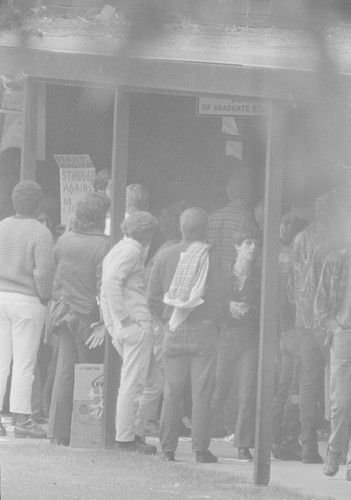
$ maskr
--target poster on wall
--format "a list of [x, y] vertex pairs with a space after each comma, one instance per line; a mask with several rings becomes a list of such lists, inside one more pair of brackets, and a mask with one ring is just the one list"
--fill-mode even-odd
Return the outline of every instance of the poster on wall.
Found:
[[92, 186], [95, 176], [95, 168], [93, 162], [88, 154], [53, 154], [54, 158], [60, 169], [60, 190], [61, 212], [61, 224], [66, 225], [75, 213], [76, 207], [79, 200], [83, 195], [93, 190]]
[[227, 140], [225, 144], [225, 152], [226, 156], [232, 156], [239, 159], [240, 161], [242, 160], [243, 152], [243, 144], [242, 142]]
[[239, 136], [240, 134], [234, 117], [222, 117], [222, 133], [228, 135], [230, 135]]

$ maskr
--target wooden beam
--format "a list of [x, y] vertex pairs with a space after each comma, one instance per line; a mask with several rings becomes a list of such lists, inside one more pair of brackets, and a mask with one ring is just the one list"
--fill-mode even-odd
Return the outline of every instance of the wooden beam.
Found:
[[283, 108], [273, 107], [268, 126], [266, 162], [265, 189], [264, 222], [263, 256], [260, 330], [258, 381], [255, 448], [254, 473], [254, 483], [258, 485], [268, 485], [270, 476], [272, 417], [273, 411], [272, 406], [274, 391], [275, 367], [275, 349], [277, 332], [278, 314], [277, 300], [278, 294], [278, 264], [279, 242], [279, 231], [281, 212], [282, 160], [277, 149], [280, 142], [279, 137], [280, 113], [283, 113]]
[[[125, 197], [127, 180], [128, 158], [129, 118], [129, 94], [120, 89], [115, 91], [114, 115], [113, 150], [112, 159], [112, 188], [111, 211], [111, 247], [122, 237], [120, 226], [125, 214]], [[105, 366], [104, 389], [103, 437], [103, 446], [110, 447], [115, 444], [115, 418], [117, 395], [120, 379], [121, 360], [109, 337], [105, 345]]]
[[24, 93], [24, 113], [23, 136], [22, 158], [21, 165], [21, 180], [26, 179], [36, 180], [35, 179], [37, 156], [37, 119], [38, 97], [38, 84], [30, 78], [27, 78], [25, 82]]
[[[320, 86], [320, 75], [311, 70], [291, 67], [288, 64], [284, 67], [274, 66], [274, 59], [265, 67], [236, 64], [210, 63], [202, 61], [168, 60], [137, 58], [120, 58], [108, 55], [59, 53], [54, 51], [0, 47], [0, 64], [3, 74], [18, 74], [22, 72], [32, 77], [53, 80], [58, 80], [80, 84], [95, 84], [99, 85], [131, 87], [139, 90], [150, 89], [155, 91], [166, 90], [177, 92], [210, 94], [226, 96], [247, 96], [268, 99], [277, 99], [289, 102], [299, 102], [316, 101]], [[349, 95], [350, 74], [339, 74], [341, 88]]]

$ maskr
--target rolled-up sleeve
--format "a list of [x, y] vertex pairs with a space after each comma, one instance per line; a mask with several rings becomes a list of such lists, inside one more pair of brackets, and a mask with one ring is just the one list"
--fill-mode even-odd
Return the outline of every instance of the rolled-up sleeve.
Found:
[[117, 260], [117, 258], [110, 262], [109, 267], [104, 271], [103, 282], [103, 301], [107, 303], [110, 310], [119, 321], [128, 318], [129, 314], [124, 298], [123, 287], [125, 282], [140, 265], [140, 254], [129, 247], [122, 249]]

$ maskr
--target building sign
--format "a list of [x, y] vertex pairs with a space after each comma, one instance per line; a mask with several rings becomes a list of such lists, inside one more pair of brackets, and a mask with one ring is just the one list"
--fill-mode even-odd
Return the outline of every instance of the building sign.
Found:
[[203, 116], [203, 115], [212, 116], [269, 116], [271, 109], [271, 104], [266, 102], [255, 99], [235, 98], [231, 99], [206, 97], [199, 97], [198, 99], [197, 114]]
[[71, 218], [75, 213], [77, 203], [83, 195], [93, 190], [92, 186], [95, 176], [95, 168], [88, 154], [75, 154], [71, 155], [67, 154], [55, 154], [54, 158], [60, 169], [60, 188], [61, 210], [61, 223], [66, 225]]

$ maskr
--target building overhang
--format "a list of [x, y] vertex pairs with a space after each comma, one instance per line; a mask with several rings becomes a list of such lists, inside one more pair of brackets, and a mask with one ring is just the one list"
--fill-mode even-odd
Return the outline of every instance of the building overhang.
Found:
[[258, 29], [233, 27], [230, 31], [224, 27], [213, 26], [202, 28], [177, 26], [169, 27], [157, 36], [130, 42], [125, 29], [118, 24], [114, 27], [89, 23], [79, 20], [55, 20], [49, 23], [40, 19], [30, 21], [24, 30], [3, 32], [0, 41], [0, 60], [1, 74], [15, 76], [21, 74], [34, 78], [55, 80], [73, 84], [87, 84], [107, 86], [120, 86], [143, 90], [247, 96], [296, 102], [314, 100], [323, 92], [322, 85], [325, 54], [333, 54], [333, 63], [340, 88], [348, 94], [349, 81], [351, 74], [351, 40], [348, 44], [349, 34], [333, 32], [332, 38], [326, 36], [328, 46], [320, 47], [311, 34], [297, 30], [262, 28]]

